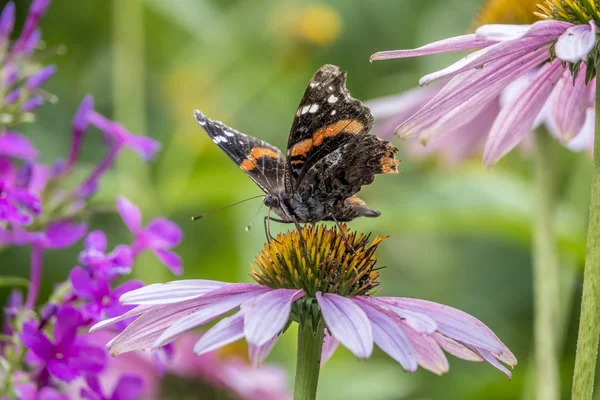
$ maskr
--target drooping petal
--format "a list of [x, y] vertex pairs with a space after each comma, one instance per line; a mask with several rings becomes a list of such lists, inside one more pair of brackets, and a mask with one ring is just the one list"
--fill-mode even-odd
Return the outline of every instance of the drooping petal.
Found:
[[375, 344], [396, 361], [401, 364], [405, 371], [415, 372], [418, 364], [415, 351], [407, 335], [401, 327], [402, 321], [398, 317], [388, 310], [374, 302], [366, 300], [359, 296], [353, 298], [356, 304], [358, 304], [365, 313], [371, 323]]
[[155, 249], [153, 252], [157, 257], [166, 267], [170, 269], [173, 274], [179, 275], [183, 272], [182, 261], [181, 257], [177, 254], [171, 251], [167, 250], [159, 249]]
[[286, 289], [276, 289], [260, 295], [250, 302], [244, 304], [244, 333], [248, 342], [257, 346], [262, 346], [268, 342], [282, 330], [288, 321], [292, 305], [295, 301], [304, 296], [304, 290]]
[[447, 352], [459, 358], [470, 361], [483, 361], [483, 358], [465, 346], [457, 342], [456, 341], [438, 333], [437, 332], [434, 336], [435, 339], [442, 348]]
[[390, 311], [397, 315], [406, 324], [412, 328], [417, 332], [431, 334], [437, 330], [437, 325], [435, 321], [427, 315], [404, 308], [393, 305], [388, 303], [384, 304], [378, 302], [378, 299], [370, 299], [366, 298], [361, 301], [367, 304], [373, 306], [371, 307], [383, 306]]
[[492, 165], [516, 146], [530, 130], [537, 116], [541, 110], [564, 70], [559, 60], [555, 61], [542, 67], [528, 88], [512, 103], [503, 108], [500, 112], [490, 132], [484, 151], [483, 161], [486, 166]]
[[244, 318], [243, 313], [239, 312], [231, 316], [224, 318], [212, 328], [206, 332], [194, 346], [193, 350], [197, 355], [201, 355], [217, 349], [226, 345], [234, 342], [244, 337]]
[[176, 303], [195, 298], [228, 285], [227, 283], [217, 281], [196, 279], [198, 280], [183, 280], [147, 285], [142, 288], [124, 294], [119, 300], [124, 304], [134, 304], [138, 305], [143, 304], [154, 305]]
[[33, 144], [27, 137], [15, 132], [6, 132], [0, 135], [0, 155], [20, 158], [29, 161], [33, 161], [37, 159], [39, 153]]
[[184, 332], [209, 322], [238, 307], [243, 303], [254, 297], [259, 296], [261, 292], [250, 291], [239, 293], [226, 293], [214, 295], [209, 294], [205, 296], [206, 303], [190, 314], [180, 319], [161, 334], [154, 344], [154, 347], [159, 347], [173, 340]]
[[487, 350], [496, 357], [510, 365], [516, 365], [517, 361], [511, 352], [485, 324], [468, 314], [455, 308], [424, 300], [408, 298], [378, 297], [378, 301], [382, 301], [405, 308], [424, 313], [432, 318], [437, 324], [439, 333], [460, 343]]
[[512, 378], [512, 373], [494, 357], [491, 353], [486, 350], [480, 349], [478, 349], [478, 353], [489, 363], [496, 368], [504, 373], [510, 378]]
[[279, 337], [276, 335], [266, 343], [262, 345], [258, 346], [251, 343], [248, 344], [249, 350], [249, 358], [250, 362], [253, 367], [259, 367], [264, 361], [273, 348]]
[[567, 143], [581, 131], [585, 122], [586, 116], [586, 111], [592, 104], [589, 103], [588, 89], [585, 83], [586, 67], [583, 63], [575, 80], [571, 75], [571, 71], [566, 68], [556, 87], [552, 94], [552, 100], [551, 117], [554, 123], [555, 133], [563, 143]]
[[328, 329], [325, 329], [324, 334], [324, 339], [321, 357], [321, 366], [323, 366], [333, 355], [337, 349], [339, 345], [339, 341], [329, 333]]
[[496, 61], [489, 64], [487, 68], [480, 70], [469, 70], [456, 76], [429, 102], [414, 115], [397, 128], [396, 134], [404, 138], [419, 134], [423, 140], [428, 140], [444, 132], [450, 131], [468, 123], [486, 107], [512, 81], [538, 65], [548, 57], [548, 47], [542, 47], [526, 54], [516, 60], [509, 58]]
[[496, 41], [515, 41], [518, 39], [526, 37], [546, 37], [547, 40], [554, 40], [557, 38], [573, 25], [570, 23], [554, 20], [538, 21], [530, 25], [514, 25], [492, 24], [484, 25], [478, 28], [475, 33], [477, 37], [484, 39]]
[[89, 332], [90, 334], [95, 332], [106, 327], [114, 324], [142, 314], [147, 311], [151, 311], [152, 309], [161, 307], [162, 306], [145, 305], [141, 305], [132, 309], [117, 317], [109, 318], [99, 322], [94, 325], [90, 327]]
[[598, 30], [593, 20], [591, 20], [588, 25], [575, 25], [566, 30], [557, 40], [555, 48], [556, 56], [561, 60], [572, 63], [576, 63], [580, 61], [586, 61], [589, 55], [596, 43], [596, 34]]
[[418, 364], [424, 368], [436, 374], [441, 375], [447, 372], [449, 368], [449, 364], [447, 359], [439, 344], [436, 341], [431, 335], [424, 334], [420, 334], [409, 327], [405, 327], [404, 330], [408, 337], [415, 351]]
[[323, 295], [318, 291], [316, 297], [329, 332], [346, 347], [358, 358], [368, 358], [371, 354], [373, 350], [373, 335], [371, 325], [366, 315], [362, 309], [350, 299], [334, 294], [329, 294]]
[[136, 233], [140, 230], [141, 226], [141, 213], [138, 207], [131, 202], [123, 196], [119, 196], [117, 199], [117, 209], [123, 220], [131, 232]]
[[586, 119], [584, 124], [582, 128], [578, 134], [571, 140], [567, 143], [567, 147], [571, 150], [577, 152], [587, 150], [593, 150], [594, 140], [595, 113], [594, 108], [589, 108], [586, 111]]
[[415, 57], [434, 54], [438, 54], [463, 50], [469, 50], [483, 48], [491, 45], [495, 42], [484, 39], [478, 37], [474, 34], [469, 34], [467, 35], [459, 36], [437, 41], [415, 49], [407, 50], [403, 50], [383, 51], [373, 54], [370, 59], [372, 61], [384, 60], [398, 58], [404, 58]]

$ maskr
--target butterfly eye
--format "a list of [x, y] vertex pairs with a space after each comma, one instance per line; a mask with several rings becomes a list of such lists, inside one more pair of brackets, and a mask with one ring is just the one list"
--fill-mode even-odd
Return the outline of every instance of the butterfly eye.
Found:
[[279, 200], [277, 196], [273, 195], [267, 195], [264, 200], [264, 204], [268, 207], [270, 208], [274, 208], [279, 206]]

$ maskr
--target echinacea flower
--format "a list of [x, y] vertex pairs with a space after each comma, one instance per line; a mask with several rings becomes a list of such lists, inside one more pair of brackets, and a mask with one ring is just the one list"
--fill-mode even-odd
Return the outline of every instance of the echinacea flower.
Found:
[[139, 253], [145, 250], [149, 250], [153, 252], [159, 260], [175, 274], [181, 274], [182, 270], [182, 262], [180, 257], [175, 253], [170, 250], [182, 241], [182, 232], [178, 225], [171, 221], [165, 218], [155, 218], [145, 227], [141, 227], [141, 214], [139, 208], [121, 195], [117, 200], [117, 209], [123, 220], [129, 229], [135, 236], [135, 240], [131, 247], [134, 256]]
[[78, 336], [77, 331], [84, 323], [83, 317], [80, 312], [73, 307], [67, 305], [58, 310], [54, 327], [52, 341], [42, 332], [34, 321], [25, 323], [20, 337], [25, 347], [29, 349], [28, 362], [42, 370], [46, 370], [52, 376], [64, 381], [70, 381], [84, 372], [97, 373], [103, 369], [105, 361], [105, 352], [100, 348], [88, 344], [85, 337]]
[[[400, 363], [406, 371], [415, 371], [419, 365], [440, 375], [449, 369], [443, 350], [458, 357], [473, 361], [486, 361], [510, 376], [510, 372], [501, 364], [516, 365], [516, 358], [488, 327], [473, 317], [454, 308], [422, 300], [405, 298], [373, 297], [374, 289], [379, 285], [375, 251], [384, 238], [378, 236], [370, 244], [367, 236], [348, 231], [346, 227], [327, 229], [323, 226], [306, 226], [302, 230], [281, 234], [258, 255], [251, 276], [258, 284], [236, 284], [203, 280], [187, 280], [151, 285], [122, 295], [121, 302], [138, 306], [121, 316], [95, 324], [92, 331], [131, 317], [138, 318], [107, 345], [113, 354], [141, 349], [156, 348], [171, 342], [186, 331], [220, 318], [218, 322], [201, 337], [194, 346], [195, 354], [203, 354], [243, 338], [249, 343], [249, 356], [254, 365], [262, 362], [290, 321], [298, 321], [302, 325], [317, 328], [323, 321], [332, 338], [328, 340], [326, 353], [333, 353], [337, 340], [359, 358], [370, 358], [374, 343]], [[233, 310], [238, 310], [234, 314], [222, 317]], [[346, 240], [352, 248], [346, 247]]]
[[397, 127], [396, 134], [401, 137], [420, 136], [423, 142], [459, 128], [470, 122], [506, 88], [521, 77], [531, 74], [529, 83], [498, 114], [491, 128], [485, 145], [483, 160], [485, 165], [492, 165], [521, 142], [532, 129], [540, 113], [548, 101], [552, 101], [550, 115], [557, 138], [566, 143], [582, 132], [586, 121], [586, 110], [593, 105], [590, 94], [595, 92], [595, 70], [592, 52], [596, 43], [597, 24], [591, 15], [584, 21], [544, 20], [528, 25], [485, 25], [478, 28], [475, 33], [443, 40], [412, 50], [385, 51], [374, 54], [371, 60], [413, 57], [463, 50], [478, 50], [442, 70], [424, 76], [419, 82], [424, 85], [442, 78], [450, 81], [436, 95], [411, 117]]

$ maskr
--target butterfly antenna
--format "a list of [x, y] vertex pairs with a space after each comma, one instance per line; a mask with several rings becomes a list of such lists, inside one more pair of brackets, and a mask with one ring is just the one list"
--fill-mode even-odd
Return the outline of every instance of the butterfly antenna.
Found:
[[255, 220], [259, 214], [262, 209], [262, 208], [264, 205], [264, 203], [262, 203], [258, 209], [256, 213], [249, 224], [245, 227], [245, 231], [250, 231], [251, 228]]
[[191, 217], [192, 221], [202, 219], [208, 216], [216, 213], [234, 206], [238, 205], [247, 201], [263, 197], [265, 197], [265, 195], [260, 195], [242, 200], [226, 206], [206, 213], [197, 216]]

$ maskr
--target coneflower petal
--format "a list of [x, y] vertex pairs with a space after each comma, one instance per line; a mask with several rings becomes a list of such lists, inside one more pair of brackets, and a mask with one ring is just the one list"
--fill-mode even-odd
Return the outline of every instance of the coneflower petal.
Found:
[[199, 355], [207, 353], [234, 342], [244, 337], [244, 316], [242, 312], [239, 312], [231, 316], [224, 318], [204, 334], [199, 341], [195, 344], [193, 349], [195, 353]]
[[489, 46], [495, 43], [495, 42], [478, 37], [474, 34], [468, 34], [437, 41], [415, 49], [405, 50], [383, 51], [373, 54], [370, 59], [371, 61], [392, 59], [397, 58], [407, 58], [428, 55], [444, 53], [465, 50], [477, 49]]
[[434, 336], [435, 339], [442, 348], [447, 352], [459, 358], [470, 361], [485, 361], [482, 357], [467, 347], [441, 334], [436, 332]]
[[399, 317], [406, 324], [419, 333], [425, 333], [429, 334], [434, 333], [437, 329], [437, 325], [435, 321], [425, 314], [406, 309], [406, 308], [399, 307], [389, 303], [379, 302], [379, 298], [365, 298], [363, 301], [370, 305], [375, 306], [384, 307]]
[[199, 280], [183, 280], [164, 283], [151, 284], [124, 294], [120, 298], [121, 304], [134, 304], [138, 305], [145, 304], [154, 305], [175, 303], [199, 297], [205, 294], [228, 285], [227, 283], [215, 281], [197, 279]]
[[375, 344], [396, 361], [401, 364], [405, 371], [414, 372], [418, 368], [416, 353], [411, 342], [403, 329], [401, 328], [402, 320], [390, 311], [372, 302], [365, 301], [365, 299], [357, 296], [353, 299], [361, 308], [370, 320]]
[[358, 358], [367, 358], [372, 354], [373, 348], [373, 335], [371, 325], [366, 315], [362, 309], [350, 299], [334, 294], [329, 294], [323, 295], [318, 291], [316, 297], [329, 332], [346, 347]]
[[436, 374], [441, 375], [445, 373], [449, 370], [449, 364], [445, 355], [440, 346], [432, 336], [424, 334], [420, 334], [408, 326], [404, 326], [403, 328], [409, 339], [415, 351], [418, 364], [424, 368]]
[[555, 134], [563, 143], [567, 143], [577, 135], [581, 130], [585, 122], [587, 108], [593, 106], [589, 102], [588, 88], [585, 83], [586, 67], [583, 63], [577, 76], [574, 81], [568, 69], [564, 72], [552, 94], [552, 111], [550, 115], [553, 119], [555, 130]]
[[251, 343], [248, 344], [249, 350], [249, 357], [250, 363], [253, 367], [257, 367], [261, 365], [268, 355], [274, 346], [280, 336], [276, 335], [271, 339], [264, 344], [260, 346], [255, 345]]
[[587, 60], [589, 54], [596, 44], [596, 34], [598, 30], [594, 22], [590, 20], [589, 25], [575, 25], [566, 30], [557, 40], [555, 48], [556, 56], [560, 59], [567, 62], [574, 63]]
[[288, 289], [276, 289], [265, 293], [248, 302], [243, 305], [244, 317], [244, 330], [247, 342], [257, 346], [261, 346], [265, 344], [280, 332], [288, 321], [292, 305], [295, 301], [304, 296], [304, 290]]
[[509, 378], [512, 378], [512, 373], [494, 357], [491, 353], [486, 350], [482, 349], [478, 349], [478, 353], [483, 357], [483, 359], [499, 370], [506, 374]]
[[329, 333], [328, 329], [325, 329], [324, 334], [324, 341], [322, 350], [321, 361], [321, 366], [323, 366], [333, 355], [337, 349], [339, 345], [339, 341]]
[[475, 34], [482, 39], [497, 41], [508, 41], [517, 40], [524, 37], [545, 37], [549, 40], [554, 40], [574, 25], [562, 21], [548, 20], [546, 21], [539, 21], [529, 25], [515, 25], [493, 24], [483, 25], [476, 30]]
[[542, 67], [530, 85], [513, 103], [509, 104], [501, 110], [490, 132], [484, 151], [483, 161], [486, 166], [492, 165], [516, 146], [530, 130], [535, 120], [563, 72], [560, 60], [555, 61]]

